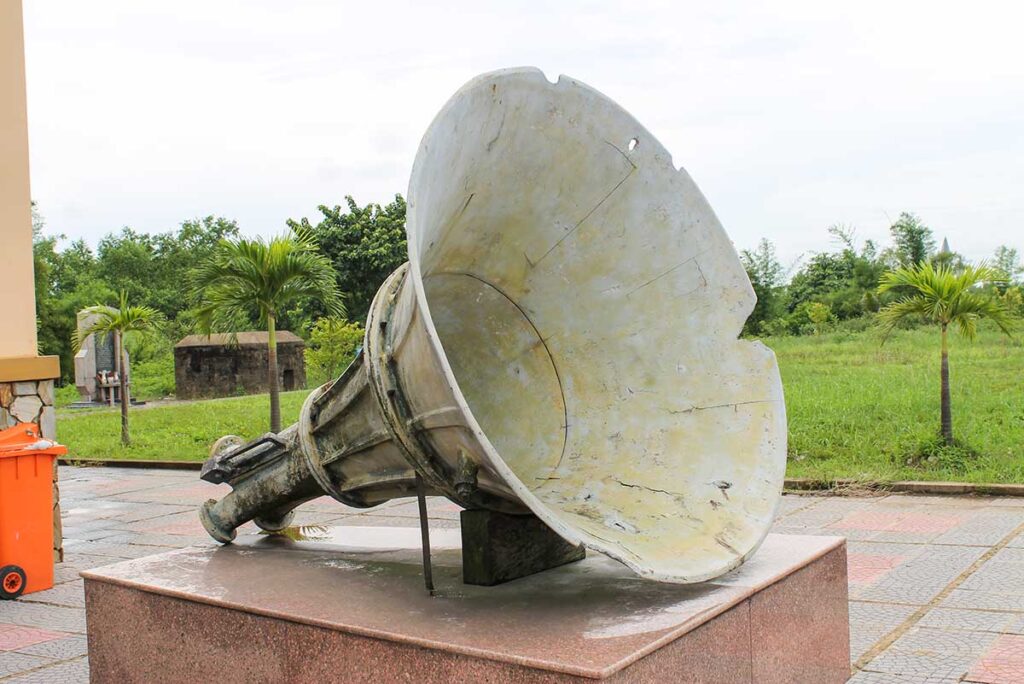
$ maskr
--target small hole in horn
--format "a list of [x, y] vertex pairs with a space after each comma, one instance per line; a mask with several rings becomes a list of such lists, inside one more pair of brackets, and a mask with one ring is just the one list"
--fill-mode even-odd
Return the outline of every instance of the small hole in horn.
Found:
[[629, 151], [633, 151], [638, 147], [639, 141], [638, 139], [634, 137], [629, 142], [627, 147]]

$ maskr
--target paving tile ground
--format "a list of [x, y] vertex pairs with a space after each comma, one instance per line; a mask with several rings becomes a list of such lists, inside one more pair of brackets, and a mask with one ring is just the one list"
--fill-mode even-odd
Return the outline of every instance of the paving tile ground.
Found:
[[[896, 494], [864, 497], [785, 495], [774, 530], [779, 533], [840, 535], [848, 538], [852, 677], [853, 684], [974, 682], [980, 684], [1024, 684], [1024, 498], [949, 497]], [[81, 570], [188, 546], [212, 544], [196, 519], [195, 508], [206, 499], [221, 496], [229, 488], [199, 482], [194, 471], [62, 467], [60, 475], [66, 562], [57, 566], [55, 588], [0, 604], [0, 682], [8, 684], [88, 682], [88, 668]], [[303, 525], [418, 525], [415, 503], [398, 500], [373, 509], [350, 509], [327, 499], [311, 502], [300, 509], [297, 522]], [[456, 528], [459, 509], [443, 499], [428, 502], [433, 525]]]

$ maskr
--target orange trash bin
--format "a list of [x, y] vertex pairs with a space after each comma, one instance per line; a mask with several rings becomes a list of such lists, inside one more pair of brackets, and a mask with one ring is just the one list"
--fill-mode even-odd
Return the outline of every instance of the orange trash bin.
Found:
[[40, 438], [38, 425], [26, 423], [0, 431], [0, 599], [13, 599], [23, 594], [49, 589], [53, 586], [54, 565], [53, 560], [53, 493], [52, 476], [54, 459], [67, 452], [66, 447]]

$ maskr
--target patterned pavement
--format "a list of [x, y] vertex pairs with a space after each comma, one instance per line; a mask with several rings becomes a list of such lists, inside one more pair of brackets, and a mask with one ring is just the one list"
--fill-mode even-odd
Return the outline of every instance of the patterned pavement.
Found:
[[[956, 682], [995, 684], [1024, 683], [1024, 498], [963, 497], [898, 495], [855, 497], [788, 495], [783, 498], [775, 533], [844, 535], [848, 540], [853, 684], [898, 683], [945, 684]], [[0, 604], [0, 683], [72, 683], [88, 681], [81, 570], [195, 544], [211, 544], [196, 518], [196, 505], [228, 489], [199, 482], [194, 471], [62, 467], [60, 475], [66, 562], [57, 566], [55, 588]], [[326, 498], [306, 504], [298, 513], [297, 524], [417, 525], [415, 502], [397, 501], [366, 511], [347, 508]], [[430, 501], [432, 525], [457, 528], [458, 508], [444, 500]]]

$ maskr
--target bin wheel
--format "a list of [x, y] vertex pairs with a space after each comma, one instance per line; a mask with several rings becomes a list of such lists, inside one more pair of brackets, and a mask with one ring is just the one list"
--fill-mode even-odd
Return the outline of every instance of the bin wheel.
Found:
[[18, 598], [24, 591], [26, 583], [26, 575], [24, 571], [21, 567], [14, 565], [8, 565], [0, 569], [0, 599], [11, 600]]

